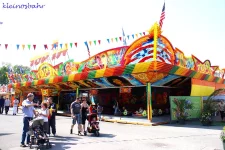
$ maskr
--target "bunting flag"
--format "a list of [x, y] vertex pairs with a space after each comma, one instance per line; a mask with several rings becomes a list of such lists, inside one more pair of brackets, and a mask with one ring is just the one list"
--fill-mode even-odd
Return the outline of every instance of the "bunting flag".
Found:
[[34, 51], [36, 49], [36, 45], [33, 45]]
[[86, 41], [84, 42], [87, 48], [88, 52], [88, 55], [90, 59], [90, 52], [88, 44], [88, 42]]
[[22, 47], [23, 51], [25, 49], [25, 45], [23, 43]]
[[89, 41], [89, 45], [91, 46], [92, 42], [93, 41]]
[[[106, 39], [109, 44], [115, 42], [123, 42], [124, 47], [126, 44], [127, 46], [127, 41], [125, 40], [129, 40], [131, 36], [134, 39], [139, 37], [142, 36], [146, 35], [146, 32], [140, 32], [135, 34], [125, 35], [123, 28], [122, 29], [122, 36], [120, 36], [112, 38], [108, 38]], [[63, 49], [64, 45], [66, 49], [68, 49], [68, 44], [70, 45], [69, 47], [72, 48], [73, 48], [73, 43], [77, 49], [78, 43], [76, 42], [64, 43], [58, 44], [58, 41], [54, 41], [53, 43], [48, 45], [49, 44], [44, 44], [40, 47], [43, 47], [44, 45], [44, 49], [47, 50], [48, 50], [49, 47], [51, 47], [51, 50], [58, 49], [58, 46], [60, 46], [60, 49]], [[33, 50], [36, 50], [37, 46], [36, 44], [30, 45], [32, 44], [16, 44], [16, 49], [18, 50], [22, 48], [19, 47], [22, 47], [23, 51], [26, 47], [27, 46], [30, 51], [32, 45]], [[89, 46], [98, 45], [96, 44], [101, 45], [101, 40], [94, 40], [90, 41], [86, 41], [88, 45]], [[9, 44], [4, 44], [5, 46], [5, 48], [7, 51]], [[2, 44], [0, 44], [0, 48], [1, 50], [1, 45], [4, 45]]]
[[19, 48], [19, 44], [15, 45], [17, 46], [17, 51]]
[[45, 50], [49, 48], [48, 47], [46, 43], [44, 46]]
[[118, 38], [117, 37], [115, 38], [116, 42], [118, 42]]

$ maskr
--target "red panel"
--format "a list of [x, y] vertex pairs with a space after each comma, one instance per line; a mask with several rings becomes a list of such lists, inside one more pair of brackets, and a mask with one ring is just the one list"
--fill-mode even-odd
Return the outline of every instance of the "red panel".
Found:
[[84, 80], [88, 78], [88, 72], [82, 72], [80, 78], [80, 80]]
[[105, 70], [104, 77], [106, 77], [113, 76], [115, 69], [116, 68], [108, 68]]
[[113, 74], [113, 76], [118, 76], [122, 75], [123, 71], [124, 73], [125, 66], [120, 66], [122, 67], [115, 67]]

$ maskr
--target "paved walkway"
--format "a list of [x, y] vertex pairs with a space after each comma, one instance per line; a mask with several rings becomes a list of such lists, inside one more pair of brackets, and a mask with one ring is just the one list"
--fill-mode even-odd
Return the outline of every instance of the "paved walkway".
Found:
[[[169, 150], [222, 150], [222, 143], [220, 140], [220, 134], [222, 127], [220, 126], [205, 127], [197, 125], [191, 125], [179, 126], [175, 125], [151, 126], [142, 126], [126, 124], [112, 123], [102, 122], [100, 123], [101, 131], [100, 130], [101, 135], [100, 137], [96, 137], [92, 135], [84, 136], [79, 136], [75, 134], [71, 135], [69, 134], [69, 130], [71, 121], [71, 117], [65, 117], [57, 116], [57, 137], [51, 137], [51, 141], [53, 145], [53, 150], [75, 149], [90, 150], [105, 150], [103, 149], [112, 150]], [[16, 116], [8, 115], [0, 115], [0, 149], [5, 150], [19, 150], [30, 149], [28, 148], [19, 148], [20, 143], [22, 127], [22, 118], [21, 114], [20, 114]], [[75, 132], [77, 131], [75, 127]], [[10, 114], [12, 113], [10, 110]]]

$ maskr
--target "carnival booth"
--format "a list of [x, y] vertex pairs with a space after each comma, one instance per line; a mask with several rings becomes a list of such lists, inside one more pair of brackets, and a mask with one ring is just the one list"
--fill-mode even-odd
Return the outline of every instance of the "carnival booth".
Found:
[[[208, 96], [217, 88], [225, 87], [224, 70], [216, 66], [211, 66], [209, 59], [202, 63], [196, 56], [186, 57], [182, 51], [174, 47], [168, 39], [161, 34], [161, 29], [156, 22], [151, 29], [148, 34], [139, 38], [130, 45], [107, 50], [93, 56], [86, 60], [79, 63], [71, 59], [65, 62], [60, 62], [56, 64], [52, 63], [57, 58], [67, 55], [68, 47], [57, 50], [52, 54], [48, 53], [42, 56], [32, 59], [30, 64], [33, 69], [33, 71], [23, 75], [21, 79], [16, 82], [12, 75], [8, 77], [11, 83], [7, 86], [23, 93], [30, 91], [35, 91], [42, 92], [43, 99], [45, 99], [45, 93], [56, 95], [55, 102], [60, 105], [67, 105], [83, 91], [88, 91], [88, 98], [91, 103], [98, 103], [104, 107], [104, 113], [113, 114], [116, 107], [121, 111], [123, 107], [132, 112], [133, 117], [143, 115], [138, 111], [142, 109], [147, 113], [147, 118], [152, 121], [152, 116], [167, 115], [169, 112], [170, 105], [169, 100], [169, 96]], [[69, 92], [73, 94], [60, 96], [60, 93], [67, 93]], [[60, 109], [67, 109], [67, 106], [59, 106]]]

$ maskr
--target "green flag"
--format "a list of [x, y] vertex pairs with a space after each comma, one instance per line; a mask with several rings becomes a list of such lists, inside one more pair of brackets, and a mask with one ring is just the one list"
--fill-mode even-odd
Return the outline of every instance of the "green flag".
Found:
[[96, 45], [96, 40], [94, 40], [94, 44]]
[[118, 42], [118, 38], [117, 37], [115, 38], [116, 42]]
[[73, 43], [70, 43], [70, 47], [72, 48]]
[[28, 45], [28, 49], [30, 50], [30, 46], [32, 45]]

